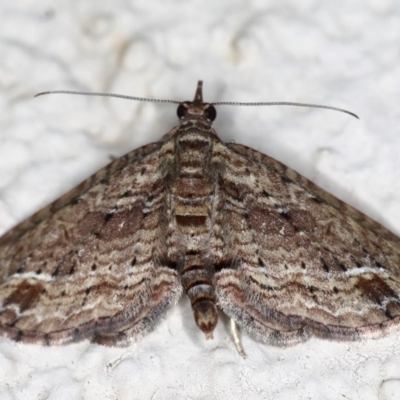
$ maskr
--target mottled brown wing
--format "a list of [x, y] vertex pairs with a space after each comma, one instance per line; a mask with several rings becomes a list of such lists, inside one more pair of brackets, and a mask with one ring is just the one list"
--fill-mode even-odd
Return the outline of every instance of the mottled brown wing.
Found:
[[162, 264], [165, 251], [165, 178], [172, 162], [172, 144], [168, 141], [148, 145], [136, 150], [113, 162], [52, 204], [17, 226], [0, 239], [0, 334], [23, 342], [66, 343], [87, 338], [105, 344], [120, 344], [143, 335], [152, 329], [171, 303], [177, 302], [182, 291], [177, 274]]
[[225, 215], [221, 224], [225, 245], [232, 250], [223, 256], [234, 263], [221, 262], [226, 267], [216, 274], [216, 292], [219, 306], [246, 330], [262, 341], [277, 345], [289, 345], [306, 339], [311, 336], [340, 340], [351, 340], [378, 337], [400, 328], [400, 239], [383, 227], [363, 214], [329, 194], [286, 166], [254, 150], [241, 145], [231, 143], [219, 151], [224, 159], [224, 169], [220, 181], [220, 188], [225, 206]]

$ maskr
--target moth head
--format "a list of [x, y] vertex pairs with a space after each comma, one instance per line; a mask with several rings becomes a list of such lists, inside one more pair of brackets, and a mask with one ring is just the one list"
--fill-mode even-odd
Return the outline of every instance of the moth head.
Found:
[[202, 81], [199, 81], [197, 87], [193, 101], [187, 101], [180, 103], [177, 109], [177, 114], [180, 121], [183, 122], [190, 120], [200, 120], [208, 122], [210, 125], [216, 119], [217, 113], [215, 108], [213, 104], [203, 102], [202, 89]]

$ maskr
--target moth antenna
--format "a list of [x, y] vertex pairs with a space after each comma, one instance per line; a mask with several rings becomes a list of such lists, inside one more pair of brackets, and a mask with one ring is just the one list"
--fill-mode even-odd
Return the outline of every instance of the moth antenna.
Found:
[[[358, 119], [360, 119], [356, 114], [347, 110], [337, 107], [314, 104], [291, 102], [213, 102], [212, 105], [215, 106], [223, 105], [242, 106], [290, 106], [305, 107], [325, 109], [341, 112], [352, 116]], [[118, 94], [97, 92], [68, 91], [66, 90], [57, 90], [53, 91], [40, 92], [33, 97], [37, 97], [50, 94], [68, 94], [90, 96], [112, 97], [130, 100], [148, 102], [180, 104], [182, 103], [181, 101], [162, 99], [153, 99], [131, 96]], [[198, 81], [198, 84], [194, 100], [196, 102], [203, 103], [202, 94], [202, 81]]]
[[148, 102], [169, 103], [176, 104], [180, 104], [183, 102], [173, 100], [163, 99], [153, 99], [131, 96], [111, 93], [93, 92], [69, 91], [65, 90], [56, 90], [52, 91], [40, 92], [33, 97], [37, 97], [50, 94], [70, 94], [77, 95], [92, 96], [111, 97], [131, 100], [138, 101]]
[[345, 113], [356, 118], [357, 119], [361, 119], [356, 114], [348, 110], [336, 107], [314, 104], [303, 103], [291, 102], [215, 102], [217, 103], [210, 103], [215, 106], [223, 105], [244, 106], [288, 106], [307, 107], [324, 109], [336, 111], [340, 112]]

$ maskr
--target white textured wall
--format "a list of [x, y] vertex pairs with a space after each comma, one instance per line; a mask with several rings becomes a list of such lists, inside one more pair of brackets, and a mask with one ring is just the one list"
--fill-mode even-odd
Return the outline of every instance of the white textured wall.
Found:
[[[220, 107], [215, 126], [222, 138], [250, 145], [290, 165], [336, 195], [366, 212], [400, 234], [400, 3], [395, 0], [335, 1], [309, 0], [261, 0], [181, 1], [99, 0], [95, 1], [1, 0], [0, 7], [0, 227], [1, 234], [106, 164], [111, 156], [117, 156], [160, 137], [176, 123], [175, 106], [139, 103], [110, 99], [69, 96], [32, 97], [36, 92], [52, 89], [107, 91], [142, 96], [183, 100], [192, 99], [197, 79], [204, 79], [205, 101], [264, 101], [283, 100], [320, 103], [345, 107], [359, 114], [361, 121], [339, 113], [314, 109]], [[249, 359], [240, 359], [231, 340], [227, 320], [221, 320], [215, 332], [215, 340], [206, 342], [194, 323], [188, 301], [184, 298], [155, 332], [127, 349], [105, 348], [85, 343], [57, 348], [22, 345], [0, 338], [0, 399], [254, 399], [400, 399], [400, 336], [361, 343], [337, 343], [315, 339], [287, 350], [256, 343], [243, 333], [241, 338]]]

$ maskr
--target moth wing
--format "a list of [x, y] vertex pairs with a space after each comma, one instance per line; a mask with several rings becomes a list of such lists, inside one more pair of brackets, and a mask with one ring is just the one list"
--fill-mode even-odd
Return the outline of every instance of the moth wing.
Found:
[[163, 265], [163, 256], [166, 252], [165, 246], [164, 195], [165, 177], [172, 161], [169, 156], [172, 144], [167, 141], [150, 144], [131, 152], [113, 162], [50, 205], [17, 226], [0, 239], [0, 334], [24, 342], [65, 343], [87, 338], [107, 344], [119, 343], [142, 336], [152, 329], [169, 306], [180, 298], [182, 289], [176, 272]]
[[273, 159], [243, 145], [229, 143], [220, 151], [226, 161], [220, 179], [220, 195], [224, 203], [225, 213], [221, 225], [224, 248], [228, 249], [221, 258], [228, 260], [216, 275], [216, 295], [219, 306], [241, 326], [262, 341], [278, 345], [289, 345], [306, 339], [311, 336], [340, 340], [355, 340], [363, 338], [378, 337], [400, 328], [400, 239], [370, 218], [329, 194], [292, 170]]

